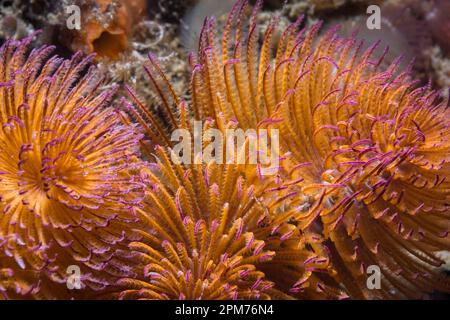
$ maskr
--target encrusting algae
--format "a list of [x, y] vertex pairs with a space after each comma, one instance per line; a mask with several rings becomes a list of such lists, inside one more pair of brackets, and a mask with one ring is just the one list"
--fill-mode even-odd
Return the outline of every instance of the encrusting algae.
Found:
[[[86, 53], [96, 53], [99, 58], [105, 58], [117, 60], [122, 53], [129, 49], [130, 45], [133, 26], [133, 22], [145, 15], [146, 7], [146, 1], [142, 0], [129, 0], [125, 1], [109, 0], [88, 0], [83, 5], [81, 9], [82, 24], [83, 28], [75, 32], [70, 46], [74, 51], [81, 50]], [[98, 20], [98, 16], [106, 16], [110, 18], [106, 21]]]
[[[450, 292], [450, 280], [439, 269], [443, 264], [437, 253], [450, 249], [449, 104], [428, 86], [421, 87], [411, 78], [410, 69], [400, 70], [400, 58], [387, 67], [375, 53], [378, 42], [364, 51], [357, 37], [341, 38], [334, 27], [318, 37], [321, 23], [302, 28], [301, 18], [274, 37], [279, 30], [275, 16], [260, 40], [256, 15], [262, 2], [258, 0], [248, 20], [246, 0], [240, 0], [234, 6], [218, 39], [215, 19], [206, 18], [200, 37], [198, 54], [190, 57], [192, 72], [190, 104], [179, 97], [153, 55], [144, 67], [160, 106], [155, 112], [127, 85], [128, 99], [115, 111], [107, 108], [112, 92], [98, 93], [93, 70], [83, 77], [77, 75], [87, 62], [78, 56], [65, 62], [55, 57], [41, 67], [49, 48], [37, 49], [24, 61], [25, 44], [6, 43], [2, 48], [0, 107], [3, 125], [0, 137], [3, 161], [0, 190], [3, 212], [0, 229], [0, 257], [9, 263], [0, 268], [0, 292], [6, 298], [39, 290], [27, 277], [13, 282], [6, 276], [26, 265], [50, 275], [45, 284], [64, 279], [57, 273], [73, 260], [104, 275], [97, 288], [101, 297], [128, 299], [387, 299], [426, 298], [435, 291]], [[280, 167], [277, 175], [263, 177], [257, 164], [222, 164], [212, 161], [200, 164], [179, 164], [172, 162], [170, 132], [181, 127], [192, 133], [192, 120], [203, 121], [207, 128], [278, 129], [280, 134]], [[381, 288], [375, 291], [367, 288], [368, 266], [377, 266], [381, 272]], [[138, 124], [146, 140], [135, 131], [133, 121]], [[143, 155], [136, 153], [140, 145]]]

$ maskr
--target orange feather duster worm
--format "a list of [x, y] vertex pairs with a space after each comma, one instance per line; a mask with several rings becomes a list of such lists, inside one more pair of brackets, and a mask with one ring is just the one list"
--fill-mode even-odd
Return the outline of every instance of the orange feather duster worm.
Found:
[[[147, 181], [146, 195], [140, 208], [136, 209], [145, 227], [136, 231], [140, 236], [139, 240], [131, 243], [132, 259], [139, 261], [133, 269], [134, 277], [126, 277], [119, 281], [121, 289], [117, 296], [122, 299], [251, 299], [336, 298], [345, 296], [330, 276], [334, 272], [329, 263], [329, 258], [321, 236], [311, 231], [303, 232], [290, 222], [297, 214], [296, 210], [282, 211], [283, 204], [297, 194], [296, 189], [282, 183], [278, 176], [262, 177], [256, 165], [219, 164], [214, 161], [201, 164], [174, 164], [171, 155], [171, 142], [155, 114], [148, 110], [131, 88], [127, 88], [136, 106], [129, 105], [128, 112], [136, 119], [141, 121], [155, 151], [147, 155], [157, 160], [141, 173]], [[176, 96], [173, 89], [156, 61], [152, 60], [154, 64], [146, 69], [157, 92], [169, 92], [160, 97], [166, 106], [168, 121], [178, 129], [183, 128], [194, 134], [186, 103]], [[236, 124], [218, 119], [217, 123], [206, 121], [206, 128], [232, 128]], [[179, 101], [180, 115], [172, 113], [168, 101]], [[160, 146], [157, 142], [162, 142], [166, 147]]]
[[0, 270], [0, 300], [13, 299], [19, 299], [30, 294], [33, 294], [34, 287], [29, 285], [26, 281], [21, 278], [17, 279], [13, 278], [16, 276], [13, 270], [9, 268], [2, 267]]
[[[48, 58], [53, 48], [45, 47], [27, 53], [31, 37], [19, 42], [7, 41], [0, 50], [0, 209], [2, 213], [0, 217], [0, 293], [17, 286], [16, 292], [32, 293], [38, 297], [61, 297], [67, 289], [63, 285], [61, 290], [39, 291], [39, 283], [44, 287], [53, 283], [65, 283], [67, 279], [66, 269], [74, 264], [81, 269], [82, 284], [87, 288], [100, 289], [108, 285], [114, 275], [124, 276], [127, 266], [113, 255], [122, 246], [122, 242], [130, 235], [127, 224], [136, 220], [131, 208], [139, 199], [140, 182], [137, 173], [139, 165], [137, 147], [140, 136], [133, 128], [122, 124], [116, 112], [108, 106], [115, 91], [99, 91], [103, 79], [88, 65], [92, 57], [83, 58], [76, 54], [70, 61], [55, 57]], [[21, 282], [29, 282], [33, 289], [29, 291]]]
[[[399, 70], [400, 60], [385, 68], [382, 56], [375, 56], [378, 43], [363, 52], [361, 40], [339, 37], [336, 27], [319, 36], [320, 23], [300, 30], [301, 18], [278, 34], [277, 17], [270, 22], [261, 40], [256, 16], [262, 1], [258, 1], [247, 24], [247, 0], [239, 0], [232, 10], [218, 40], [216, 22], [208, 17], [201, 32], [198, 55], [192, 55], [191, 106], [176, 94], [162, 68], [152, 55], [145, 69], [161, 107], [154, 113], [129, 87], [125, 87], [134, 105], [124, 102], [125, 112], [109, 108], [114, 91], [100, 91], [101, 77], [88, 65], [91, 59], [75, 55], [70, 61], [49, 56], [52, 48], [44, 47], [27, 54], [30, 38], [20, 42], [8, 41], [0, 48], [0, 260], [0, 298], [63, 298], [75, 295], [66, 288], [68, 266], [80, 266], [85, 295], [99, 289], [101, 297], [163, 299], [320, 299], [325, 298], [386, 299], [425, 298], [435, 290], [450, 292], [450, 279], [441, 273], [440, 251], [450, 250], [450, 180], [449, 104], [428, 86], [419, 88], [408, 70]], [[212, 161], [200, 164], [177, 164], [170, 159], [173, 146], [169, 133], [178, 128], [194, 132], [191, 120], [200, 120], [209, 129], [278, 129], [280, 134], [280, 167], [277, 175], [264, 176], [255, 164], [222, 164]], [[369, 266], [380, 271], [380, 287], [372, 290], [368, 285]], [[142, 141], [131, 121], [139, 123], [149, 141]], [[138, 159], [139, 144], [147, 164]]]
[[[239, 127], [258, 129], [264, 123], [280, 130], [282, 151], [291, 153], [285, 164], [286, 176], [301, 192], [284, 204], [286, 212], [293, 211], [289, 226], [296, 225], [300, 234], [319, 229], [329, 253], [331, 266], [338, 272], [331, 274], [351, 298], [422, 298], [435, 290], [450, 291], [450, 280], [439, 272], [443, 263], [436, 253], [450, 248], [449, 176], [450, 172], [449, 109], [446, 102], [428, 87], [418, 87], [407, 71], [398, 70], [398, 60], [386, 69], [381, 69], [383, 56], [375, 57], [374, 53], [377, 43], [362, 53], [362, 43], [355, 38], [340, 38], [334, 28], [317, 38], [320, 24], [299, 31], [300, 19], [283, 31], [274, 49], [273, 44], [277, 27], [277, 19], [272, 19], [259, 46], [259, 35], [256, 13], [262, 2], [257, 3], [248, 25], [245, 24], [247, 1], [243, 0], [235, 5], [221, 34], [221, 46], [217, 42], [215, 20], [207, 18], [201, 33], [198, 56], [192, 56], [192, 111], [195, 119], [211, 119], [215, 124], [236, 121]], [[151, 57], [147, 71], [167, 113], [184, 104], [175, 94], [158, 63]], [[164, 129], [137, 99], [138, 110], [132, 111], [133, 115], [147, 130], [148, 135], [160, 143], [166, 143]], [[368, 269], [373, 264], [381, 271], [381, 289], [372, 291], [367, 287]], [[171, 176], [173, 182], [166, 186], [162, 183], [156, 183], [174, 197], [183, 181], [184, 171]], [[183, 253], [186, 243], [180, 247], [180, 252], [175, 254], [175, 239], [171, 246], [158, 244], [159, 252], [174, 250], [173, 257]], [[154, 264], [158, 256], [149, 246], [145, 260]], [[194, 197], [189, 202], [193, 209], [195, 201], [205, 202], [208, 197], [199, 200]], [[180, 266], [195, 260], [177, 260]], [[166, 116], [168, 123], [174, 124], [173, 117]], [[147, 297], [162, 297], [153, 293]], [[166, 290], [158, 286], [158, 293]], [[180, 236], [176, 241], [185, 242]]]

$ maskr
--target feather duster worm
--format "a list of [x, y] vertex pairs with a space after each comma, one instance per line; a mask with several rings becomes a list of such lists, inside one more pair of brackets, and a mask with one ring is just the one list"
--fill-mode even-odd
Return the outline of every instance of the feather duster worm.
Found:
[[[130, 244], [134, 259], [141, 263], [133, 272], [138, 276], [121, 279], [119, 283], [123, 288], [118, 296], [122, 299], [255, 299], [281, 298], [288, 299], [297, 296], [313, 298], [336, 297], [341, 293], [325, 285], [320, 278], [320, 272], [332, 272], [320, 236], [310, 233], [302, 235], [295, 226], [285, 222], [290, 214], [275, 213], [281, 198], [286, 198], [273, 190], [284, 189], [280, 186], [270, 188], [264, 183], [251, 178], [236, 166], [211, 163], [207, 165], [174, 166], [167, 151], [158, 146], [155, 153], [160, 160], [153, 169], [147, 170], [149, 186], [142, 209], [136, 209], [144, 223], [148, 225], [147, 229], [139, 230], [140, 240]], [[263, 195], [268, 205], [260, 203]]]
[[[82, 273], [82, 283], [94, 289], [103, 288], [114, 274], [123, 276], [126, 266], [113, 255], [127, 235], [127, 223], [136, 220], [129, 209], [137, 199], [139, 183], [133, 170], [140, 163], [136, 159], [139, 136], [134, 129], [123, 125], [115, 111], [107, 107], [114, 91], [98, 92], [102, 81], [93, 68], [86, 69], [92, 57], [82, 58], [77, 54], [70, 60], [53, 57], [49, 58], [52, 47], [37, 48], [27, 55], [28, 45], [32, 38], [21, 41], [7, 41], [0, 49], [0, 180], [0, 266], [10, 268], [6, 272], [33, 274], [40, 278], [45, 273], [48, 277], [47, 282], [65, 282], [67, 268], [71, 265], [79, 266]], [[15, 276], [8, 281], [17, 280], [18, 287], [21, 280]], [[96, 270], [102, 271], [95, 276]]]
[[[349, 37], [357, 32], [359, 38], [364, 39], [363, 49], [366, 49], [375, 42], [382, 38], [383, 45], [389, 47], [389, 51], [385, 53], [381, 67], [384, 70], [402, 54], [402, 62], [399, 67], [403, 68], [407, 67], [409, 61], [415, 59], [413, 70], [414, 75], [426, 83], [429, 72], [430, 64], [430, 56], [428, 51], [432, 46], [432, 40], [430, 36], [431, 31], [425, 20], [424, 8], [421, 8], [421, 4], [425, 6], [426, 1], [407, 0], [403, 1], [395, 1], [387, 2], [379, 7], [382, 13], [380, 29], [368, 29], [365, 15], [357, 18], [352, 17], [342, 21], [337, 20], [340, 24], [339, 34], [341, 34], [345, 37]], [[383, 47], [379, 47], [374, 51], [374, 57], [383, 53]], [[437, 25], [442, 25], [442, 23], [434, 23]], [[327, 21], [331, 24], [334, 21]]]
[[[218, 123], [222, 116], [225, 122], [236, 120], [241, 128], [256, 128], [263, 122], [272, 122], [279, 128], [284, 151], [291, 153], [289, 170], [292, 178], [302, 190], [303, 194], [297, 197], [297, 206], [308, 209], [297, 217], [299, 230], [320, 229], [325, 237], [332, 256], [332, 264], [337, 270], [336, 278], [352, 298], [419, 298], [435, 290], [450, 291], [449, 280], [437, 272], [442, 262], [434, 253], [450, 248], [449, 175], [449, 109], [429, 87], [417, 88], [409, 76], [409, 70], [402, 72], [397, 69], [399, 59], [387, 68], [381, 69], [382, 57], [372, 56], [378, 43], [361, 53], [362, 43], [353, 38], [340, 38], [334, 28], [317, 39], [320, 24], [298, 31], [300, 20], [285, 29], [274, 51], [272, 41], [278, 19], [273, 19], [266, 31], [259, 49], [256, 13], [261, 2], [257, 4], [248, 26], [244, 24], [247, 1], [238, 1], [231, 12], [223, 32], [221, 47], [217, 45], [214, 19], [206, 19], [200, 38], [198, 59], [192, 58], [192, 109], [196, 119], [211, 118]], [[367, 285], [367, 267], [377, 265], [381, 271], [381, 290], [368, 290]], [[153, 62], [154, 71], [148, 70], [154, 83], [161, 79], [162, 70]], [[180, 102], [175, 98], [162, 100], [169, 110], [171, 101]], [[153, 126], [151, 132], [158, 135], [158, 127]]]
[[15, 299], [19, 299], [24, 297], [30, 294], [33, 294], [34, 287], [29, 285], [26, 281], [22, 280], [22, 278], [14, 279], [16, 275], [12, 269], [8, 268], [3, 268], [3, 266], [0, 270], [0, 300]]
[[[141, 173], [148, 183], [145, 199], [141, 207], [136, 209], [145, 227], [137, 231], [141, 238], [129, 245], [133, 252], [132, 259], [140, 262], [133, 272], [138, 276], [125, 278], [118, 282], [123, 288], [117, 296], [124, 299], [231, 299], [308, 298], [313, 299], [346, 297], [330, 276], [334, 272], [329, 263], [328, 253], [320, 235], [311, 231], [301, 231], [289, 221], [297, 215], [297, 210], [282, 211], [283, 204], [297, 194], [295, 186], [283, 185], [278, 176], [262, 177], [257, 165], [218, 164], [214, 161], [202, 164], [175, 164], [171, 157], [171, 148], [159, 146], [158, 142], [172, 146], [164, 127], [182, 128], [194, 133], [186, 103], [177, 96], [156, 60], [152, 58], [146, 69], [161, 102], [169, 124], [161, 124], [157, 115], [144, 105], [131, 88], [127, 88], [136, 105], [129, 105], [128, 112], [141, 123], [156, 152], [144, 145], [156, 161]], [[219, 116], [216, 123], [210, 119], [206, 121], [206, 128], [231, 128], [236, 125], [233, 121], [224, 123], [224, 118]], [[179, 116], [172, 112], [173, 105], [180, 110]]]

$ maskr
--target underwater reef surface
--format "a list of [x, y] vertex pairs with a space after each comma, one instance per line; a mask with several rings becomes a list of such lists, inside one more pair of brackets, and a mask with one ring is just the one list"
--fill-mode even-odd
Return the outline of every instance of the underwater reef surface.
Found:
[[[9, 0], [0, 2], [0, 116], [1, 122], [0, 142], [0, 299], [428, 299], [450, 292], [448, 272], [450, 241], [450, 182], [449, 99], [450, 73], [448, 3], [443, 0], [373, 0], [221, 1], [209, 0], [175, 1], [116, 0], [36, 1]], [[197, 162], [196, 146], [192, 146], [193, 162], [174, 162], [172, 134], [177, 130], [196, 137], [195, 121], [219, 134], [239, 128], [256, 132], [280, 132], [275, 174], [268, 175], [244, 153], [244, 163], [219, 163], [217, 155], [227, 153], [228, 142], [214, 150], [214, 161]], [[381, 10], [381, 30], [367, 28], [368, 6], [376, 4]], [[80, 11], [80, 29], [68, 29], [68, 7], [75, 5]], [[380, 273], [380, 287], [373, 291], [367, 284], [368, 270], [375, 266]], [[80, 275], [75, 282], [68, 269]], [[251, 136], [243, 144], [251, 149]]]

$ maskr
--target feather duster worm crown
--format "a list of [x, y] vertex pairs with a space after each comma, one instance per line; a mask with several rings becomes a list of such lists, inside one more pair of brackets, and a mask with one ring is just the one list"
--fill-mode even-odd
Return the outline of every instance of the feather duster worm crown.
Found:
[[[449, 167], [448, 163], [449, 151], [448, 128], [449, 110], [445, 103], [439, 103], [437, 95], [428, 88], [415, 88], [407, 72], [397, 72], [395, 63], [386, 70], [378, 70], [382, 57], [373, 58], [374, 46], [364, 53], [360, 53], [361, 44], [354, 39], [339, 39], [334, 28], [315, 41], [319, 25], [297, 33], [298, 22], [287, 28], [282, 35], [273, 61], [271, 57], [271, 42], [275, 27], [275, 21], [268, 28], [257, 60], [255, 17], [251, 19], [248, 36], [244, 38], [242, 25], [245, 0], [235, 6], [224, 32], [221, 58], [217, 53], [214, 41], [214, 26], [211, 20], [206, 21], [200, 46], [200, 66], [194, 72], [194, 83], [207, 83], [211, 93], [210, 102], [201, 97], [199, 106], [216, 114], [220, 111], [238, 119], [240, 124], [250, 127], [265, 117], [282, 118], [279, 126], [285, 149], [291, 152], [293, 174], [304, 179], [300, 185], [304, 193], [315, 200], [304, 203], [312, 208], [299, 219], [299, 227], [303, 229], [320, 222], [324, 227], [324, 235], [328, 238], [338, 276], [353, 297], [381, 297], [385, 298], [418, 297], [435, 289], [449, 291], [449, 281], [439, 276], [435, 270], [443, 263], [435, 256], [436, 251], [449, 250]], [[379, 265], [382, 275], [382, 289], [373, 291], [366, 288], [366, 268], [370, 265]], [[236, 20], [235, 47], [229, 51], [230, 34]], [[214, 104], [213, 96], [223, 97], [229, 104]], [[243, 92], [253, 92], [250, 97]]]
[[9, 268], [4, 268], [3, 265], [0, 269], [0, 300], [13, 299], [19, 299], [29, 295], [34, 295], [37, 287], [32, 286], [25, 280], [21, 278], [13, 278], [16, 276], [13, 270]]
[[[194, 136], [194, 127], [190, 118], [187, 103], [178, 97], [156, 60], [150, 57], [150, 64], [145, 67], [151, 83], [162, 105], [165, 119], [161, 122], [160, 113], [152, 112], [129, 86], [127, 90], [134, 104], [126, 104], [128, 113], [141, 124], [149, 140], [143, 146], [149, 159], [156, 159], [141, 173], [147, 185], [144, 201], [136, 210], [144, 227], [136, 231], [141, 239], [130, 244], [131, 253], [128, 258], [138, 262], [133, 269], [134, 277], [126, 277], [119, 281], [120, 290], [115, 296], [124, 299], [281, 299], [306, 298], [310, 299], [346, 297], [332, 277], [334, 270], [330, 267], [328, 253], [321, 236], [311, 230], [302, 231], [289, 221], [294, 221], [299, 211], [282, 209], [289, 200], [297, 195], [298, 188], [291, 182], [283, 184], [279, 176], [262, 176], [258, 165], [242, 164], [221, 164], [203, 159], [202, 164], [181, 164], [173, 162], [171, 141], [168, 132], [172, 129], [184, 129]], [[216, 120], [206, 119], [204, 130], [212, 128], [236, 129], [236, 123], [219, 116]], [[122, 116], [125, 122], [130, 122], [125, 112]], [[179, 114], [172, 111], [173, 104], [178, 108]], [[246, 145], [250, 142], [247, 136]]]
[[[355, 38], [340, 38], [335, 27], [318, 38], [319, 24], [298, 31], [301, 19], [286, 28], [279, 38], [275, 51], [273, 45], [278, 19], [271, 20], [259, 47], [258, 27], [256, 15], [262, 1], [257, 2], [248, 26], [244, 25], [247, 0], [236, 2], [222, 31], [221, 47], [217, 43], [215, 20], [207, 18], [201, 34], [198, 57], [192, 56], [192, 111], [196, 119], [212, 118], [216, 123], [236, 120], [241, 128], [257, 128], [263, 123], [270, 123], [280, 129], [282, 148], [291, 155], [286, 169], [302, 192], [290, 206], [300, 211], [295, 223], [301, 231], [321, 230], [331, 255], [331, 263], [337, 271], [335, 278], [352, 298], [419, 298], [435, 290], [450, 291], [449, 280], [438, 272], [442, 262], [436, 255], [438, 251], [450, 249], [449, 178], [449, 107], [428, 87], [419, 88], [410, 78], [409, 71], [398, 71], [399, 60], [382, 70], [383, 56], [374, 57], [375, 45], [361, 53], [362, 43]], [[151, 57], [147, 71], [166, 111], [181, 103], [157, 62]], [[164, 144], [164, 128], [141, 106], [133, 116], [147, 128], [148, 135]], [[381, 272], [381, 290], [367, 289], [367, 267], [377, 265]]]
[[[31, 37], [20, 42], [8, 41], [0, 48], [0, 119], [2, 125], [0, 131], [0, 211], [0, 262], [18, 277], [16, 285], [20, 286], [19, 274], [35, 274], [38, 279], [45, 273], [50, 278], [43, 282], [64, 282], [68, 266], [77, 265], [82, 269], [83, 283], [95, 288], [101, 288], [108, 284], [110, 275], [122, 275], [126, 267], [112, 255], [127, 235], [127, 222], [135, 220], [129, 209], [138, 199], [139, 183], [133, 171], [139, 163], [136, 159], [139, 136], [133, 128], [123, 125], [118, 116], [108, 105], [114, 91], [98, 92], [102, 81], [93, 68], [86, 69], [92, 57], [83, 58], [76, 54], [70, 61], [55, 57], [48, 58], [53, 48], [47, 47], [33, 50], [28, 56], [27, 52]], [[91, 276], [96, 270], [101, 271], [101, 276]], [[0, 277], [0, 287], [4, 286]]]
[[275, 179], [262, 181], [256, 173], [255, 166], [220, 165], [213, 162], [203, 165], [173, 165], [168, 150], [157, 145], [155, 155], [159, 160], [144, 173], [148, 181], [148, 188], [142, 208], [136, 209], [142, 221], [148, 227], [139, 230], [140, 240], [131, 243], [132, 259], [140, 261], [132, 271], [137, 276], [124, 278], [118, 282], [123, 289], [116, 295], [122, 299], [255, 299], [306, 297], [310, 298], [339, 297], [342, 292], [326, 285], [321, 278], [323, 273], [332, 273], [327, 255], [320, 236], [311, 232], [303, 234], [292, 224], [287, 222], [294, 212], [282, 213], [278, 209], [283, 200], [293, 195], [286, 188], [276, 183]]

